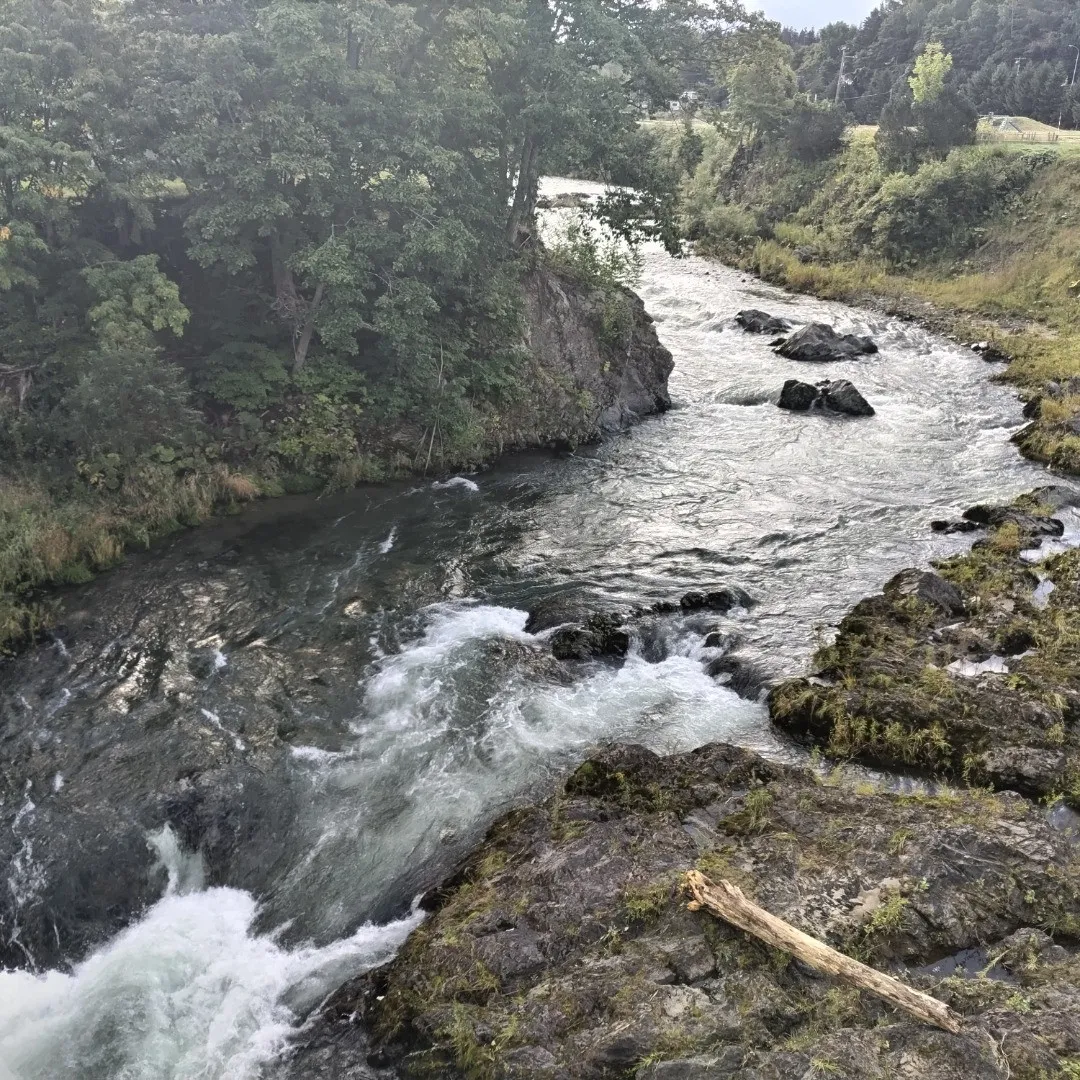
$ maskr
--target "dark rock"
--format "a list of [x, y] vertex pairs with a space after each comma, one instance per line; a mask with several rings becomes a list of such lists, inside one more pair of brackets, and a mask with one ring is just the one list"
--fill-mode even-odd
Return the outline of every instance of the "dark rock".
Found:
[[708, 634], [704, 641], [704, 647], [709, 648], [722, 648], [725, 643], [724, 636], [719, 632], [714, 631]]
[[629, 650], [630, 636], [624, 626], [621, 617], [600, 614], [591, 616], [583, 626], [565, 627], [555, 632], [551, 639], [552, 654], [559, 660], [585, 660], [598, 657], [624, 657]]
[[777, 403], [780, 408], [795, 411], [807, 411], [818, 401], [819, 391], [817, 387], [791, 378], [785, 382], [779, 399]]
[[685, 611], [709, 610], [724, 613], [741, 604], [747, 599], [744, 595], [732, 589], [725, 588], [706, 592], [696, 591], [691, 591], [683, 595], [680, 601], [680, 607]]
[[[628, 289], [611, 299], [600, 291], [539, 268], [523, 281], [526, 342], [532, 362], [523, 368], [524, 385], [519, 407], [505, 409], [498, 435], [502, 446], [522, 448], [555, 445], [580, 445], [626, 428], [641, 418], [670, 408], [668, 379], [674, 364], [670, 353], [661, 343], [639, 297]], [[603, 333], [606, 308], [612, 301], [623, 305], [626, 317], [618, 334]]]
[[980, 527], [997, 528], [1009, 523], [1015, 524], [1023, 535], [1031, 538], [1048, 537], [1060, 537], [1064, 532], [1064, 524], [1060, 519], [1032, 514], [1013, 506], [977, 505], [964, 510], [963, 519]]
[[875, 411], [850, 381], [841, 379], [820, 384], [823, 403], [831, 410], [855, 416], [875, 416]]
[[774, 334], [783, 334], [791, 329], [791, 323], [786, 320], [756, 309], [746, 309], [737, 313], [734, 320], [738, 325], [749, 332], [761, 334], [767, 333]]
[[869, 338], [851, 334], [840, 335], [830, 325], [821, 323], [810, 323], [785, 339], [778, 349], [779, 354], [790, 359], [811, 362], [825, 362], [851, 360], [878, 351], [875, 343]]
[[956, 587], [936, 574], [916, 569], [909, 569], [900, 572], [885, 585], [884, 593], [887, 598], [913, 597], [937, 609], [947, 616], [963, 615], [966, 609], [962, 595]]
[[972, 521], [959, 521], [935, 520], [930, 522], [930, 527], [933, 532], [947, 534], [966, 533], [979, 530], [982, 526], [976, 522]]
[[[988, 1032], [1011, 1031], [1008, 1044], [1028, 1047], [1049, 1076], [1080, 1049], [1080, 964], [1030, 925], [1071, 917], [1077, 894], [1068, 874], [1070, 839], [1049, 825], [1040, 809], [1015, 797], [960, 791], [939, 799], [855, 789], [732, 747], [712, 745], [662, 758], [640, 747], [611, 747], [576, 771], [562, 794], [506, 817], [466, 863], [436, 911], [379, 976], [380, 992], [355, 1006], [403, 1077], [462, 1074], [467, 1053], [483, 1052], [485, 1076], [505, 1080], [533, 1073], [568, 1080], [594, 1080], [625, 1075], [681, 1080], [734, 1076], [755, 1080], [791, 1080], [817, 1073], [810, 1062], [830, 1062], [850, 1078], [933, 1077], [937, 1080], [1006, 1080], [1009, 1073], [986, 1048]], [[683, 871], [696, 864], [708, 875], [732, 880], [768, 910], [819, 938], [939, 995], [970, 1016], [961, 1035], [948, 1035], [887, 1009], [872, 997], [854, 997], [837, 1017], [835, 981], [806, 972], [704, 912], [688, 912], [679, 884]], [[937, 959], [979, 946], [1009, 965], [1014, 979], [967, 995], [921, 969]], [[476, 961], [501, 948], [516, 954], [520, 945], [490, 917], [495, 911], [514, 911], [518, 928], [532, 932], [524, 952], [546, 957], [541, 969], [508, 956], [497, 972]], [[886, 927], [874, 916], [892, 896], [902, 901]], [[313, 1029], [347, 1013], [343, 999]], [[1025, 1007], [1009, 1010], [1004, 1001], [1019, 992]]]
[[971, 344], [971, 349], [982, 357], [986, 362], [995, 362], [1008, 363], [1013, 359], [997, 345], [987, 341], [984, 341]]

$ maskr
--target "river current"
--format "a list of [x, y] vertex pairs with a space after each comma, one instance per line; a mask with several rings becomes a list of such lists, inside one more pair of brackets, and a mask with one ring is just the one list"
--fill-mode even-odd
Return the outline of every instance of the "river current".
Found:
[[[728, 651], [769, 679], [798, 670], [848, 607], [900, 569], [960, 549], [963, 540], [933, 536], [927, 524], [981, 500], [1002, 500], [1045, 481], [1045, 472], [1019, 458], [1008, 437], [1022, 422], [1016, 394], [989, 381], [994, 369], [973, 353], [897, 319], [781, 292], [713, 263], [647, 250], [639, 290], [674, 361], [671, 411], [578, 454], [514, 456], [477, 475], [272, 502], [174, 539], [68, 596], [57, 641], [0, 669], [0, 752], [12, 748], [7, 771], [26, 763], [6, 807], [16, 855], [0, 876], [15, 915], [0, 931], [26, 954], [22, 969], [0, 972], [0, 1080], [240, 1080], [288, 1076], [288, 1039], [309, 1011], [342, 980], [390, 957], [421, 917], [411, 900], [450, 868], [500, 810], [550, 787], [601, 740], [636, 740], [664, 753], [722, 739], [783, 756], [798, 756], [770, 728], [765, 708], [706, 673], [708, 663]], [[164, 739], [159, 698], [230, 777], [243, 777], [253, 805], [228, 844], [192, 852], [176, 830], [144, 817], [112, 824], [153, 886], [142, 915], [83, 949], [56, 914], [57, 876], [76, 872], [69, 852], [90, 850], [79, 824], [107, 778], [115, 790], [175, 782], [174, 743], [151, 743], [141, 760], [137, 740]], [[640, 620], [625, 664], [556, 665], [528, 617], [545, 627], [591, 611], [643, 606], [707, 586], [738, 586], [754, 601], [722, 617], [665, 615]], [[873, 336], [880, 354], [821, 370], [782, 359], [730, 318], [746, 306]], [[878, 411], [870, 420], [784, 412], [772, 404], [785, 378], [850, 378]], [[25, 927], [50, 917], [63, 962], [41, 960]], [[162, 657], [147, 691], [151, 639]], [[51, 841], [71, 838], [50, 857]], [[722, 646], [703, 645], [718, 630]]]

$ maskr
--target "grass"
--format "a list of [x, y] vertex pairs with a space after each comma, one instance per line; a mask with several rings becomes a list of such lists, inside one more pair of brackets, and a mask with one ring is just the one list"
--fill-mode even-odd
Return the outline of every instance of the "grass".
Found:
[[146, 465], [124, 477], [117, 490], [105, 492], [81, 486], [74, 495], [58, 491], [30, 477], [0, 479], [0, 651], [9, 650], [40, 633], [50, 621], [53, 602], [41, 596], [43, 587], [82, 583], [119, 562], [125, 550], [148, 546], [152, 540], [177, 528], [200, 523], [216, 512], [228, 511], [261, 495], [261, 487], [252, 477], [220, 465], [182, 476], [166, 466]]

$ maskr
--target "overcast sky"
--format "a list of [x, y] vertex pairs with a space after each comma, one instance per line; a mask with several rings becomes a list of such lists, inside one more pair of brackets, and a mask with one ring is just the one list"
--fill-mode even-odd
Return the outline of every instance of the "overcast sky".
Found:
[[796, 29], [824, 26], [831, 22], [842, 20], [857, 24], [877, 5], [878, 0], [748, 0], [748, 7], [761, 9], [771, 18]]

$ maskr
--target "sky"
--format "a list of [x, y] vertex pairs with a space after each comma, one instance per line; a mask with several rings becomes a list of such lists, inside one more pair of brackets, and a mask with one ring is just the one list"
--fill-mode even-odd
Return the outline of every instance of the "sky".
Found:
[[793, 28], [820, 27], [841, 19], [858, 25], [880, 0], [748, 0], [747, 7], [761, 9], [771, 18]]

